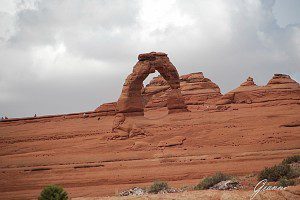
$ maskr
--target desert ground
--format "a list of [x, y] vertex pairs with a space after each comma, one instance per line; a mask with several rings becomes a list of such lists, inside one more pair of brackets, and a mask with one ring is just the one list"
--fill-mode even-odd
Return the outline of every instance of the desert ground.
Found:
[[[249, 197], [252, 195], [253, 191], [243, 191], [239, 190], [229, 191], [207, 190], [203, 190], [201, 191], [187, 191], [180, 193], [176, 193], [149, 195], [140, 196], [118, 197], [107, 197], [85, 198], [87, 197], [80, 198], [76, 198], [73, 200], [131, 200], [180, 200], [184, 199], [191, 200], [207, 199], [214, 200], [249, 200]], [[258, 193], [255, 197], [256, 200], [276, 199], [277, 200], [299, 200], [299, 186], [293, 186], [283, 191], [266, 191]]]
[[[257, 182], [255, 174], [264, 168], [281, 162], [283, 158], [300, 153], [300, 106], [299, 102], [294, 103], [282, 101], [274, 102], [243, 104], [232, 104], [225, 109], [208, 109], [204, 105], [189, 106], [190, 112], [167, 114], [167, 108], [146, 111], [144, 116], [135, 116], [126, 118], [144, 129], [144, 134], [133, 137], [111, 139], [114, 116], [65, 118], [61, 116], [49, 118], [39, 118], [28, 120], [2, 121], [0, 125], [0, 146], [1, 150], [0, 161], [0, 199], [37, 199], [43, 187], [49, 184], [59, 184], [65, 188], [71, 198], [80, 199], [101, 199], [107, 196], [115, 196], [121, 191], [135, 186], [146, 187], [156, 180], [166, 181], [173, 187], [180, 187], [196, 185], [203, 178], [216, 172], [222, 172], [241, 177], [253, 177], [241, 181], [245, 188], [239, 195], [250, 195]], [[191, 199], [199, 194], [200, 199], [205, 198], [206, 192], [192, 191], [189, 193], [171, 194], [170, 199], [180, 199], [180, 195], [192, 194]], [[208, 191], [212, 194], [209, 199], [218, 199], [220, 194], [227, 195], [231, 192], [217, 193], [213, 191]], [[163, 197], [154, 195], [153, 199], [167, 199], [167, 196]], [[299, 188], [296, 188], [294, 193], [299, 195]], [[276, 194], [269, 191], [270, 195]]]

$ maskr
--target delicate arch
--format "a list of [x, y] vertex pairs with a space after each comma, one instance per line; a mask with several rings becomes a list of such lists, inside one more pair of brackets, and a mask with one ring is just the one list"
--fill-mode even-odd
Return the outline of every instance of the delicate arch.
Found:
[[181, 94], [180, 86], [180, 82], [179, 75], [176, 68], [170, 61], [166, 53], [152, 52], [151, 53], [141, 54], [138, 57], [139, 62], [134, 66], [133, 71], [127, 78], [123, 86], [122, 92], [117, 103], [117, 108], [118, 112], [123, 113], [130, 113], [134, 114], [143, 115], [144, 113], [144, 107], [143, 98], [141, 92], [143, 86], [143, 82], [147, 77], [151, 73], [153, 73], [157, 70], [170, 86], [171, 90], [168, 95], [167, 106], [169, 113], [176, 112], [187, 111], [187, 107]]

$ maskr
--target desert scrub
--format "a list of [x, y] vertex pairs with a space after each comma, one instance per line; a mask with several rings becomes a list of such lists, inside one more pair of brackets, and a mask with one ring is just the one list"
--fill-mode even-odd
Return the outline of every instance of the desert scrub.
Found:
[[38, 200], [68, 200], [68, 195], [66, 191], [60, 186], [54, 185], [49, 185], [44, 188], [39, 197]]
[[167, 182], [160, 181], [156, 181], [150, 186], [149, 193], [153, 193], [157, 194], [159, 192], [163, 190], [167, 190], [169, 187], [167, 183]]
[[295, 156], [291, 156], [286, 158], [282, 161], [282, 164], [286, 164], [284, 165], [289, 164], [300, 162], [300, 155], [293, 155]]
[[260, 172], [258, 178], [260, 180], [266, 179], [269, 181], [277, 181], [280, 179], [285, 177], [285, 178], [289, 179], [295, 177], [295, 174], [291, 167], [288, 165], [284, 165], [280, 164], [282, 165], [276, 165], [272, 167], [269, 168], [267, 167]]
[[282, 178], [278, 181], [278, 186], [285, 187], [295, 185], [295, 181], [293, 180], [288, 179], [284, 177]]
[[207, 177], [204, 179], [196, 186], [195, 187], [196, 190], [201, 190], [208, 189], [218, 183], [222, 181], [229, 180], [231, 177], [228, 175], [218, 172], [219, 173], [214, 174], [213, 176]]

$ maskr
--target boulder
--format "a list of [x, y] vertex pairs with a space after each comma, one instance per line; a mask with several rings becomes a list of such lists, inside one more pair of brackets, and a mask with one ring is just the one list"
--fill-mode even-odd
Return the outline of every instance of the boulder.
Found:
[[239, 182], [231, 180], [225, 180], [227, 181], [222, 181], [211, 187], [209, 188], [211, 189], [222, 190], [226, 190], [237, 189], [241, 187], [241, 184], [240, 186]]
[[132, 196], [130, 195], [136, 196], [140, 196], [146, 194], [147, 192], [145, 189], [137, 187], [132, 187], [134, 188], [123, 191], [118, 195], [123, 196]]

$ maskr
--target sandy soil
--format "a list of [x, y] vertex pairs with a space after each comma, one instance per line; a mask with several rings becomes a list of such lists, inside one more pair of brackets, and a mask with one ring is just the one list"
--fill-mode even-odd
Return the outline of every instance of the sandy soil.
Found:
[[[187, 191], [180, 193], [165, 194], [149, 195], [138, 196], [120, 197], [92, 197], [74, 198], [74, 200], [132, 200], [180, 200], [184, 199], [189, 200], [197, 200], [201, 199], [216, 200], [249, 200], [251, 195], [252, 195], [253, 191], [236, 191], [238, 190], [230, 191], [204, 190], [206, 191]], [[299, 194], [300, 189], [299, 186], [294, 187], [290, 187], [284, 191], [266, 191], [258, 193], [255, 197], [255, 200], [264, 200], [268, 199], [277, 200], [298, 200], [300, 193]]]
[[[168, 181], [172, 187], [180, 187], [197, 184], [199, 180], [218, 171], [240, 176], [256, 173], [265, 167], [279, 163], [285, 157], [300, 153], [300, 104], [280, 104], [282, 105], [260, 104], [232, 105], [228, 110], [222, 111], [215, 110], [205, 111], [191, 108], [192, 112], [167, 115], [165, 110], [147, 112], [145, 117], [130, 117], [132, 121], [143, 126], [147, 133], [147, 136], [139, 136], [123, 140], [106, 140], [111, 133], [113, 116], [88, 118], [82, 118], [66, 119], [62, 118], [7, 122], [0, 122], [0, 199], [36, 199], [44, 186], [50, 184], [58, 184], [63, 186], [69, 193], [72, 198], [87, 197], [101, 197], [109, 195], [114, 195], [123, 190], [135, 186], [148, 186], [155, 180], [161, 180]], [[169, 147], [158, 147], [158, 143], [176, 136], [182, 136], [187, 137], [183, 144]], [[240, 191], [246, 194], [251, 193], [252, 188], [256, 185], [256, 180], [251, 183], [246, 183], [249, 191]], [[221, 194], [231, 196], [227, 191]], [[196, 192], [188, 192], [193, 196]], [[214, 195], [215, 191], [209, 191]], [[194, 199], [189, 197], [185, 199]]]

